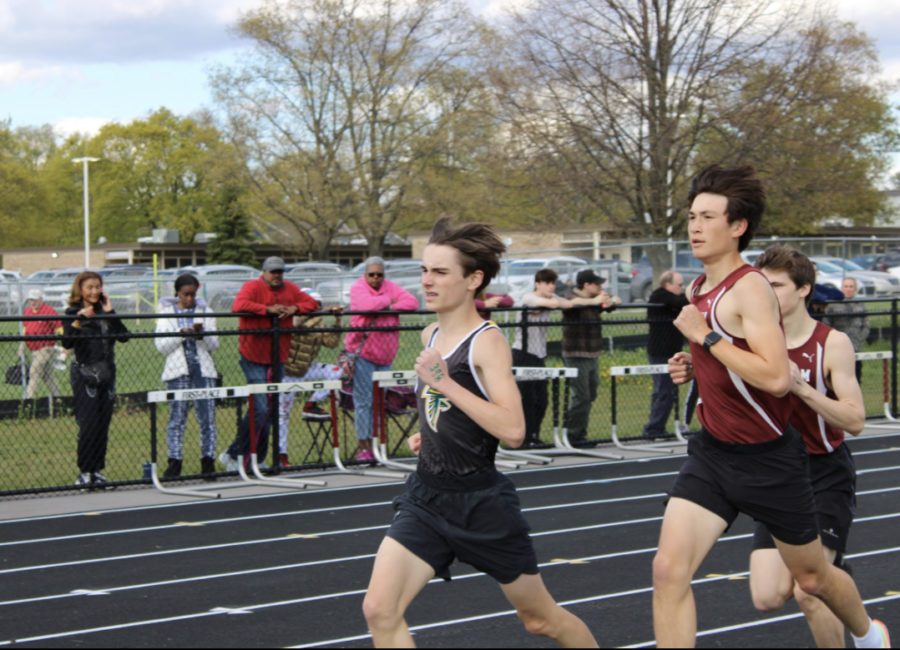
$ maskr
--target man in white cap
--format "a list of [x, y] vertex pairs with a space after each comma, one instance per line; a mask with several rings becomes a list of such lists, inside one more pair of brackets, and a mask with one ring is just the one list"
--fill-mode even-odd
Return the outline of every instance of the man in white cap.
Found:
[[[32, 362], [30, 368], [30, 376], [26, 390], [26, 399], [34, 398], [39, 383], [42, 379], [46, 384], [51, 395], [59, 398], [61, 392], [54, 375], [55, 340], [50, 339], [42, 340], [28, 340], [23, 343], [32, 353]], [[23, 320], [24, 336], [51, 336], [62, 332], [62, 326], [60, 321], [52, 317], [58, 317], [58, 312], [43, 301], [43, 295], [39, 289], [31, 289], [28, 295], [28, 306], [24, 311], [24, 316], [31, 317], [43, 317], [35, 320]], [[24, 358], [24, 350], [21, 344], [19, 350], [19, 356]]]
[[[291, 344], [288, 358], [284, 366], [285, 373], [282, 382], [294, 382], [340, 379], [342, 374], [341, 368], [334, 364], [327, 364], [314, 361], [322, 346], [336, 348], [340, 342], [341, 306], [332, 306], [325, 310], [335, 315], [334, 330], [328, 331], [295, 331], [291, 337]], [[289, 466], [287, 437], [288, 429], [295, 393], [287, 392], [279, 395], [279, 462], [281, 466]], [[313, 392], [308, 398], [303, 408], [303, 419], [322, 420], [330, 419], [331, 415], [317, 404], [328, 396], [330, 390], [320, 389]], [[293, 327], [309, 330], [322, 330], [327, 326], [323, 315], [304, 314], [294, 317]], [[322, 299], [319, 293], [309, 287], [301, 290], [317, 302], [317, 310], [322, 310]]]

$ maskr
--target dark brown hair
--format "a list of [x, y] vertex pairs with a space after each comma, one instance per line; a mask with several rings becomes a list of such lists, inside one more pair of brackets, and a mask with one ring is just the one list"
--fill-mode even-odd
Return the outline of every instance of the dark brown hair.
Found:
[[77, 275], [73, 281], [68, 302], [69, 307], [81, 304], [84, 300], [81, 288], [83, 282], [89, 279], [96, 279], [100, 281], [101, 288], [103, 285], [103, 277], [98, 273], [94, 271], [83, 271]]
[[809, 285], [810, 290], [805, 299], [807, 307], [813, 298], [816, 276], [816, 271], [815, 267], [809, 258], [798, 250], [782, 245], [771, 245], [755, 261], [755, 266], [760, 269], [768, 269], [786, 273], [791, 280], [798, 289]]
[[500, 258], [505, 250], [505, 246], [491, 225], [474, 223], [455, 227], [451, 225], [449, 217], [441, 217], [434, 225], [428, 244], [446, 245], [457, 250], [464, 278], [479, 270], [483, 272], [483, 280], [476, 290], [475, 295], [490, 284], [491, 280], [498, 274], [500, 267]]
[[697, 176], [693, 179], [689, 193], [688, 201], [691, 205], [698, 194], [705, 193], [725, 196], [727, 200], [727, 218], [729, 224], [742, 219], [746, 220], [747, 228], [738, 240], [738, 251], [745, 250], [754, 237], [762, 218], [765, 209], [766, 197], [761, 181], [757, 178], [754, 168], [750, 166], [743, 166], [731, 168], [724, 168], [718, 165], [710, 165], [701, 170]]

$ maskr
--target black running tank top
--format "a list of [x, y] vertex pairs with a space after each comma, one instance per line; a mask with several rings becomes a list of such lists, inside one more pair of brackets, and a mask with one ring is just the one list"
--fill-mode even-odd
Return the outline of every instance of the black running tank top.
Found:
[[[431, 475], [450, 477], [463, 477], [494, 469], [494, 460], [499, 441], [478, 425], [461, 410], [454, 405], [442, 394], [418, 378], [416, 388], [421, 444], [417, 469]], [[469, 333], [444, 359], [447, 363], [450, 377], [471, 392], [485, 399], [490, 399], [477, 376], [472, 358], [472, 346], [476, 338], [487, 329], [498, 327], [493, 323], [487, 320]], [[438, 331], [436, 327], [426, 347], [432, 347]]]

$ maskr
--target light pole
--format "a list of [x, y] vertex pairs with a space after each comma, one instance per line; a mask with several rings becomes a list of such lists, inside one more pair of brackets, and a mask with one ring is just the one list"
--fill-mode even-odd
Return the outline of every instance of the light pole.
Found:
[[81, 162], [83, 165], [83, 194], [84, 216], [84, 265], [86, 269], [90, 266], [89, 261], [89, 244], [90, 240], [89, 219], [89, 202], [88, 179], [88, 163], [101, 160], [95, 157], [81, 157], [73, 159], [73, 162], [77, 163]]

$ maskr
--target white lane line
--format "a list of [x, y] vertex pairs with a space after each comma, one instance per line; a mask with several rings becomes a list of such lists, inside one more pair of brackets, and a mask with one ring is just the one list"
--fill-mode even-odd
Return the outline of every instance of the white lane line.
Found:
[[[130, 628], [145, 625], [152, 625], [222, 614], [222, 607], [215, 607], [209, 611], [158, 619], [151, 619], [143, 621], [133, 621], [128, 623], [54, 633], [38, 636], [0, 641], [0, 646], [33, 641], [43, 641], [55, 638], [62, 638], [75, 635]], [[322, 596], [312, 596], [261, 604], [241, 606], [241, 611], [253, 611], [289, 605], [296, 605], [331, 598], [363, 595], [367, 590], [361, 589]], [[454, 581], [473, 578], [486, 578], [487, 576], [479, 572], [454, 576]], [[605, 554], [589, 557], [582, 560], [607, 559], [621, 556], [623, 554]], [[572, 602], [587, 602], [591, 600], [618, 597], [619, 594], [608, 594]], [[541, 568], [551, 566], [568, 564], [570, 561], [554, 561], [540, 564]], [[626, 553], [630, 555], [653, 552], [657, 549], [653, 547]], [[619, 595], [630, 595], [634, 593], [644, 593], [645, 589], [622, 591]], [[723, 579], [722, 577], [698, 579], [695, 584]], [[719, 541], [748, 538], [752, 535], [740, 535]], [[441, 578], [433, 578], [430, 583], [444, 582]], [[424, 629], [440, 624], [432, 624], [420, 629]], [[357, 638], [369, 638], [367, 635]]]
[[[0, 645], [6, 645], [86, 634], [187, 620], [232, 613], [236, 608], [215, 607], [209, 611], [170, 617], [61, 632], [4, 641], [0, 641]], [[237, 608], [243, 613], [283, 606], [300, 604], [330, 598], [364, 594], [366, 590], [356, 590], [333, 595], [314, 596], [242, 606]], [[652, 592], [652, 586], [618, 592], [562, 601], [559, 605], [568, 606]], [[441, 621], [410, 628], [412, 632], [438, 627], [516, 614], [514, 609], [505, 611], [446, 621]], [[655, 546], [624, 553], [613, 553], [582, 558], [582, 562], [598, 559], [612, 559], [626, 555], [632, 555], [655, 552]], [[692, 580], [692, 585], [696, 585], [748, 575], [747, 571]], [[321, 641], [299, 647], [319, 646], [369, 638], [367, 634], [354, 637]], [[859, 554], [848, 554], [848, 559], [858, 557], [900, 552], [900, 546], [887, 549], [880, 549]], [[751, 534], [725, 537], [718, 541], [731, 541], [750, 538]], [[480, 573], [470, 573], [453, 579], [461, 579], [486, 576]], [[546, 567], [568, 563], [572, 560], [544, 563], [539, 566]], [[437, 577], [429, 582], [442, 582]], [[900, 597], [895, 595], [887, 600]], [[878, 519], [883, 517], [865, 518]]]
[[[100, 511], [90, 510], [68, 513], [9, 519], [0, 519], [0, 526], [11, 524], [45, 521], [69, 518], [79, 518], [88, 515], [100, 515], [136, 512], [237, 503], [238, 502], [285, 498], [295, 496], [297, 492], [291, 491], [234, 497], [212, 503], [205, 501], [189, 501], [105, 509]], [[584, 469], [597, 469], [613, 466], [637, 463], [644, 464], [649, 461], [670, 460], [676, 456], [665, 456], [576, 464], [567, 464], [536, 467], [525, 467], [504, 473], [516, 475], [522, 475]], [[376, 483], [322, 488], [309, 493], [314, 495], [339, 493], [349, 491], [361, 491], [403, 485], [404, 480], [381, 481]], [[317, 477], [338, 474], [338, 472], [325, 472], [299, 476]], [[347, 507], [366, 507], [359, 504]], [[577, 485], [583, 483], [579, 481], [570, 485]], [[562, 483], [557, 486], [565, 486], [570, 484]], [[329, 510], [327, 507], [319, 510]]]
[[[699, 631], [697, 633], [697, 637], [706, 636], [752, 628], [801, 618], [805, 615], [801, 612], [783, 615], [716, 628]], [[871, 605], [900, 599], [900, 595], [890, 595], [863, 600], [864, 605]], [[656, 644], [655, 640], [621, 647], [625, 648], [633, 648], [654, 647]]]
[[[389, 524], [380, 524], [374, 526], [306, 533], [275, 537], [173, 549], [115, 556], [110, 556], [12, 568], [0, 570], [1, 575], [56, 568], [116, 561], [140, 559], [201, 551], [205, 551], [288, 541], [294, 541], [312, 537], [325, 537], [388, 529]], [[532, 537], [598, 530], [606, 528], [647, 523], [663, 520], [661, 515], [652, 517], [594, 524], [542, 532], [532, 533]], [[540, 506], [534, 510], [561, 509], [573, 507], [592, 506], [608, 501], [608, 499], [574, 504], [565, 503], [552, 506]], [[900, 490], [900, 486], [869, 491], [859, 491], [857, 497]], [[635, 499], [660, 498], [665, 495], [660, 493], [655, 494], [613, 499], [612, 501]], [[900, 516], [900, 512], [882, 516], [886, 518]], [[531, 512], [527, 507], [523, 512]]]
[[[90, 538], [99, 538], [116, 535], [141, 533], [184, 528], [216, 525], [300, 516], [314, 514], [322, 514], [390, 506], [391, 501], [384, 501], [333, 507], [327, 507], [276, 513], [173, 523], [154, 526], [83, 533], [51, 537], [26, 539], [4, 542], [0, 542], [0, 548], [4, 547]], [[591, 479], [537, 486], [517, 488], [519, 493], [551, 489], [559, 489], [596, 484], [602, 485], [627, 481], [639, 480], [644, 481], [655, 478], [675, 476], [678, 472], [667, 472], [605, 479]], [[614, 503], [619, 501], [649, 499], [665, 497], [664, 493], [649, 494], [623, 497], [616, 499], [600, 500], [581, 503], [594, 504]], [[900, 465], [858, 470], [857, 475], [900, 470]], [[563, 506], [547, 506], [543, 509], [555, 508]], [[524, 512], [532, 511], [526, 508]], [[859, 491], [858, 495], [865, 494]]]
[[[5, 569], [0, 570], [0, 575], [19, 573], [31, 571], [116, 561], [140, 559], [170, 555], [181, 553], [188, 553], [262, 544], [301, 540], [305, 537], [325, 537], [388, 529], [389, 523], [375, 526], [305, 534], [302, 538], [292, 535], [210, 545], [133, 554], [85, 559]], [[638, 524], [662, 520], [662, 516], [655, 517], [621, 521], [532, 533], [532, 537], [561, 534], [576, 531], [594, 530], [612, 527]]]
[[[413, 633], [429, 629], [474, 622], [515, 615], [516, 610], [505, 610], [503, 611], [455, 619], [438, 621], [408, 628]], [[562, 601], [557, 604], [564, 607], [643, 594], [652, 594], [652, 587], [645, 587], [613, 593]], [[727, 631], [801, 617], [801, 613], [764, 620], [698, 632], [698, 636], [706, 636], [720, 632]], [[343, 645], [349, 642], [365, 640], [371, 638], [370, 634], [359, 635], [318, 641], [287, 647], [294, 648], [321, 647], [331, 645]], [[747, 571], [693, 580], [692, 586], [747, 576]], [[864, 600], [865, 605], [898, 599], [900, 595], [894, 595]], [[622, 647], [646, 647], [655, 645], [655, 641]], [[892, 550], [900, 552], [900, 547]]]
[[[0, 547], [73, 540], [79, 539], [148, 532], [184, 528], [190, 526], [194, 527], [236, 523], [288, 517], [295, 517], [312, 514], [325, 514], [378, 507], [390, 507], [391, 500], [379, 502], [359, 503], [344, 506], [328, 507], [255, 515], [183, 522], [144, 527], [82, 533], [61, 536], [25, 539], [6, 542], [0, 542]], [[599, 482], [610, 483], [628, 480], [643, 480], [663, 476], [676, 476], [672, 473], [643, 475], [635, 477], [625, 477], [600, 481], [590, 480], [582, 480], [531, 487], [517, 488], [518, 493], [548, 489], [561, 489], [588, 485]], [[654, 495], [642, 495], [635, 498], [650, 498]]]

